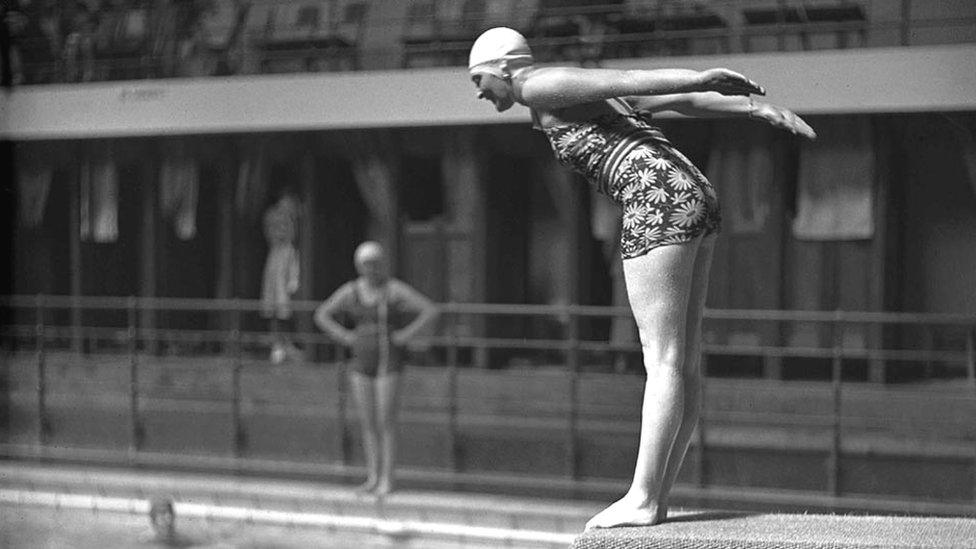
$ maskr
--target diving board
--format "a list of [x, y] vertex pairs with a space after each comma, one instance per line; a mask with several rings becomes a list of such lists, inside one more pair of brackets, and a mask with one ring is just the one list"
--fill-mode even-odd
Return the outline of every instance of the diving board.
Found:
[[976, 548], [976, 518], [951, 518], [791, 514], [759, 514], [716, 512], [681, 514], [653, 527], [631, 527], [589, 530], [575, 539], [571, 549], [870, 549], [895, 549], [910, 548], [953, 549]]

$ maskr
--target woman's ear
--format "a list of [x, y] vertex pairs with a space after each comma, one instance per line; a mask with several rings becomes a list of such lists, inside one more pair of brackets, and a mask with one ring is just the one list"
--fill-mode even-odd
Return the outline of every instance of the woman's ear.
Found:
[[512, 75], [509, 64], [509, 60], [502, 59], [499, 66], [501, 71], [503, 80], [510, 82], [512, 79]]

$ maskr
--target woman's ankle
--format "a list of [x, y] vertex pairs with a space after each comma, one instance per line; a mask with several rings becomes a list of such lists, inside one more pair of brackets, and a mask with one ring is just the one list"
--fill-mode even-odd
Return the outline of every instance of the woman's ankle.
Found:
[[660, 497], [655, 493], [646, 489], [631, 487], [622, 499], [627, 501], [636, 506], [643, 508], [656, 508], [660, 506]]

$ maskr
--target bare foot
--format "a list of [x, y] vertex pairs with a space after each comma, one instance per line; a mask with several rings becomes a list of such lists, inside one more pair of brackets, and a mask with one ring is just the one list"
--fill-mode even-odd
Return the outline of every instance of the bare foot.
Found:
[[652, 503], [645, 503], [641, 499], [625, 496], [590, 519], [585, 526], [585, 530], [596, 528], [608, 528], [622, 526], [650, 526], [662, 522], [667, 512], [666, 508], [662, 509]]

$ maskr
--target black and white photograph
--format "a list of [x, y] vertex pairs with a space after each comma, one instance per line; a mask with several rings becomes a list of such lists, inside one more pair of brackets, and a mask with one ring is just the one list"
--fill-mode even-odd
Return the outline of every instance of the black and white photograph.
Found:
[[976, 2], [969, 0], [0, 0], [0, 389], [0, 549], [976, 549]]

